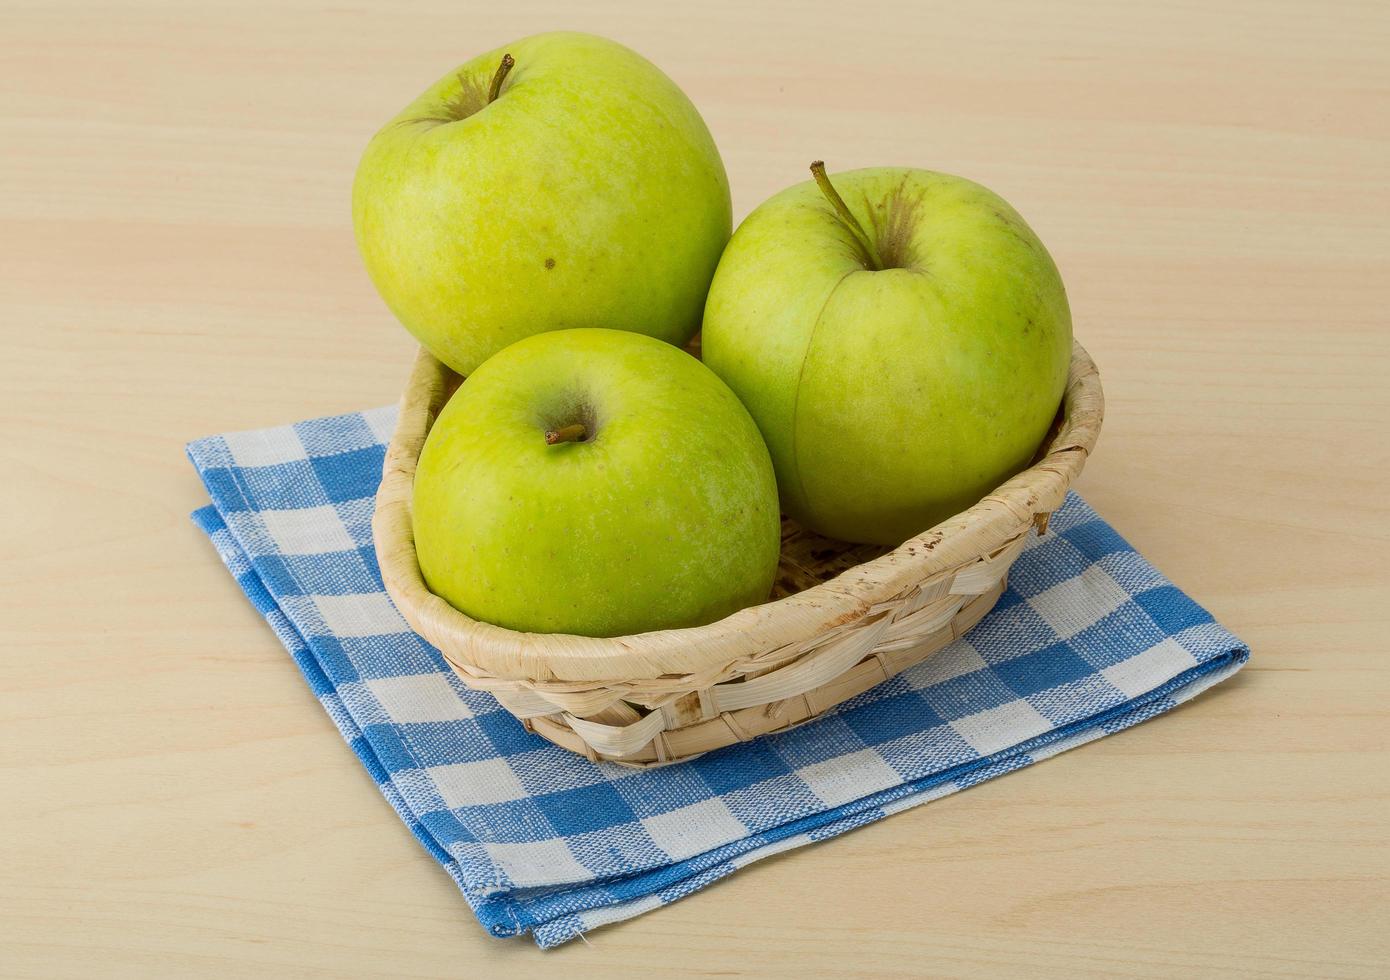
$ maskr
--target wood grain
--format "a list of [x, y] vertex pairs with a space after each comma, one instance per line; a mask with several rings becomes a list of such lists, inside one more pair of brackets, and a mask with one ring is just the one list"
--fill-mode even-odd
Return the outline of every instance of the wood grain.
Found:
[[[0, 690], [0, 974], [8, 976], [598, 976], [670, 968], [689, 975], [1384, 976], [1390, 969], [1390, 807], [1387, 798], [1390, 470], [1390, 9], [1383, 3], [864, 3], [518, 4], [125, 3], [3, 2], [0, 33]], [[408, 370], [413, 346], [370, 289], [351, 242], [347, 194], [357, 155], [376, 126], [453, 64], [506, 39], [556, 26], [604, 32], [648, 54], [701, 105], [729, 166], [738, 217], [824, 156], [832, 169], [905, 162], [965, 174], [996, 188], [1029, 218], [1064, 270], [1079, 334], [1106, 374], [1107, 430], [1080, 490], [1143, 551], [1253, 645], [1256, 657], [1240, 677], [1161, 720], [822, 845], [770, 860], [688, 900], [551, 953], [485, 938], [454, 889], [381, 800], [275, 642], [186, 519], [202, 495], [181, 447], [191, 437], [391, 402]]]

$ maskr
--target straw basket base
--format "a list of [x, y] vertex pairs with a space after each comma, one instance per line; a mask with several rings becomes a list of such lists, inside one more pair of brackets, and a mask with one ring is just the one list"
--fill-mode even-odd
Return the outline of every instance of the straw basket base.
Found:
[[893, 650], [880, 648], [828, 683], [799, 695], [731, 711], [662, 732], [637, 751], [619, 757], [603, 756], [563, 720], [548, 715], [523, 720], [524, 727], [563, 747], [594, 760], [606, 758], [621, 765], [644, 767], [689, 759], [733, 743], [781, 731], [812, 721], [829, 709], [885, 681], [928, 657], [964, 634], [994, 606], [1005, 587], [1003, 580], [988, 592], [964, 602], [945, 630], [937, 630], [911, 647]]
[[706, 626], [612, 638], [520, 633], [472, 620], [429, 591], [420, 572], [411, 531], [410, 507], [415, 466], [430, 426], [461, 379], [422, 350], [404, 394], [396, 432], [388, 451], [372, 526], [386, 589], [408, 623], [439, 650], [466, 685], [493, 693], [530, 731], [588, 758], [635, 766], [663, 765], [803, 723], [919, 662], [959, 638], [988, 612], [1004, 589], [1007, 572], [1036, 526], [1041, 532], [1095, 445], [1103, 418], [1103, 397], [1095, 364], [1076, 344], [1062, 409], [1034, 464], [965, 511], [892, 549], [830, 541], [784, 520], [781, 561], [771, 600]]

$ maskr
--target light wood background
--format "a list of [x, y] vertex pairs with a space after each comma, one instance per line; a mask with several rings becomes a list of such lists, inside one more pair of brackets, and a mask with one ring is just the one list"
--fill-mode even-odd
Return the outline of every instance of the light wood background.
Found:
[[[11, 976], [229, 976], [748, 975], [1385, 976], [1390, 969], [1389, 736], [1390, 532], [1390, 7], [1383, 3], [827, 2], [544, 2], [101, 4], [4, 0], [0, 10], [0, 338], [0, 974]], [[1110, 402], [1105, 435], [1080, 488], [1106, 517], [1255, 649], [1240, 677], [1159, 721], [828, 843], [765, 862], [695, 897], [551, 953], [486, 938], [447, 879], [396, 819], [186, 515], [204, 499], [181, 445], [196, 436], [387, 403], [397, 394], [412, 346], [371, 290], [350, 238], [348, 191], [357, 156], [376, 126], [455, 62], [515, 36], [563, 26], [620, 38], [661, 64], [701, 106], [729, 165], [738, 218], [822, 156], [835, 168], [902, 162], [966, 174], [1000, 190], [1040, 231], [1068, 280], [1078, 333], [1102, 366]]]

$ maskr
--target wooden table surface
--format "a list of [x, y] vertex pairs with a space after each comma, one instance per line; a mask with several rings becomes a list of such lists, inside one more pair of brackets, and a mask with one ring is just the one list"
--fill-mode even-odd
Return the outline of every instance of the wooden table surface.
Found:
[[[0, 975], [21, 976], [867, 975], [1384, 976], [1390, 969], [1389, 735], [1390, 531], [1390, 7], [1383, 3], [827, 3], [529, 3], [329, 4], [136, 2], [109, 6], [5, 0], [0, 15], [0, 389], [4, 475], [0, 476]], [[485, 937], [452, 884], [397, 820], [186, 515], [205, 498], [181, 448], [189, 438], [392, 402], [413, 348], [372, 290], [354, 250], [347, 199], [357, 156], [374, 129], [434, 78], [481, 49], [558, 26], [622, 39], [660, 64], [699, 104], [727, 160], [738, 218], [822, 156], [836, 169], [894, 162], [961, 172], [994, 187], [1021, 210], [1050, 247], [1069, 285], [1077, 332], [1101, 364], [1110, 404], [1105, 435], [1079, 489], [1116, 527], [1254, 648], [1239, 677], [1155, 722], [827, 843], [766, 861], [692, 898], [552, 952]]]

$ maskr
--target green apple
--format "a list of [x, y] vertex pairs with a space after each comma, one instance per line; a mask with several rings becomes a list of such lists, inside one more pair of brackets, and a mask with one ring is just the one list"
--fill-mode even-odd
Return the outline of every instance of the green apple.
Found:
[[682, 91], [653, 64], [615, 42], [582, 33], [550, 33], [532, 36], [479, 56], [434, 84], [377, 133], [361, 158], [352, 190], [356, 238], [372, 281], [394, 314], [425, 347], [459, 373], [467, 374], [500, 348], [545, 329], [605, 327], [641, 332], [682, 346], [698, 329], [706, 291], [731, 227], [730, 189], [720, 156], [704, 122]]
[[431, 590], [470, 617], [516, 630], [612, 636], [706, 624], [768, 598], [776, 571], [780, 544], [780, 518], [773, 466], [754, 422], [729, 388], [689, 353], [647, 336], [605, 329], [573, 329], [532, 335], [492, 357], [467, 378], [440, 413], [422, 449], [414, 484], [412, 520], [420, 568]]
[[925, 170], [877, 168], [840, 173], [832, 183], [819, 163], [812, 167], [816, 179], [789, 188], [763, 203], [739, 226], [721, 260], [707, 300], [702, 339], [704, 360], [743, 400], [769, 444], [786, 512], [821, 534], [851, 541], [896, 544], [963, 510], [1030, 463], [1056, 414], [1068, 374], [1073, 331], [1065, 291], [1054, 261], [1021, 216], [995, 193], [966, 179]]

